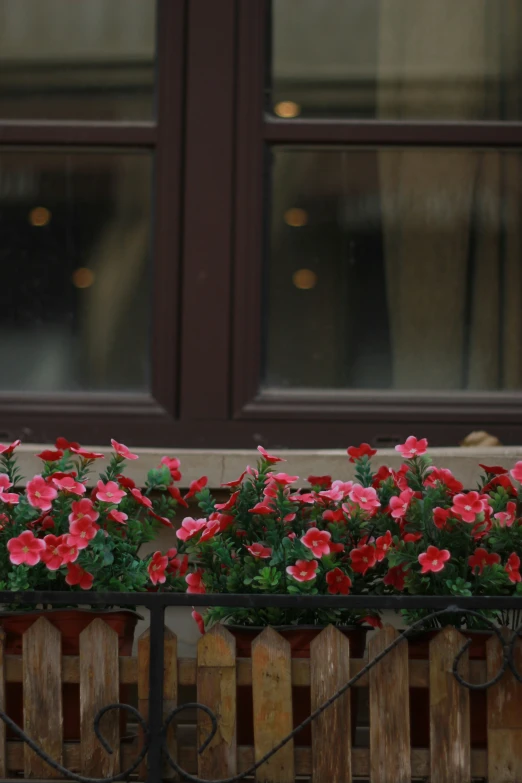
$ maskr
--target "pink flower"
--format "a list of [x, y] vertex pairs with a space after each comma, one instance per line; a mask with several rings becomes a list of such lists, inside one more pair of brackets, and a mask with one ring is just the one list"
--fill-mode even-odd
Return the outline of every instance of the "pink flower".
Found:
[[96, 536], [97, 530], [88, 516], [70, 523], [69, 534], [67, 537], [66, 542], [69, 547], [77, 547], [78, 550], [85, 549], [91, 540]]
[[271, 557], [272, 553], [272, 549], [264, 546], [262, 543], [256, 542], [249, 546], [245, 544], [245, 547], [252, 556], [256, 558], [266, 559]]
[[72, 563], [76, 561], [78, 557], [79, 553], [77, 546], [70, 546], [66, 543], [61, 543], [58, 547], [59, 554], [62, 558], [64, 564]]
[[21, 441], [20, 440], [16, 440], [7, 446], [2, 444], [0, 444], [0, 455], [4, 454], [9, 455], [11, 455], [16, 448], [20, 445]]
[[64, 581], [71, 586], [79, 585], [81, 589], [88, 590], [92, 587], [94, 576], [76, 564], [72, 563], [67, 564], [68, 572]]
[[280, 462], [284, 462], [285, 460], [279, 457], [268, 454], [266, 450], [261, 446], [256, 447], [266, 462], [273, 464]]
[[206, 486], [208, 482], [208, 478], [205, 476], [203, 476], [198, 479], [191, 482], [189, 486], [189, 490], [185, 496], [185, 500], [187, 500], [194, 496], [201, 491]]
[[109, 513], [107, 518], [112, 521], [121, 524], [125, 524], [128, 518], [128, 515], [120, 511], [113, 509]]
[[83, 483], [75, 481], [72, 477], [65, 477], [63, 478], [53, 478], [52, 481], [56, 488], [64, 492], [78, 495], [82, 495], [87, 491]]
[[221, 529], [221, 525], [219, 520], [215, 519], [211, 520], [209, 519], [207, 522], [200, 539], [200, 543], [201, 543], [213, 538]]
[[310, 581], [316, 578], [316, 572], [318, 565], [316, 560], [309, 561], [303, 560], [297, 560], [295, 565], [286, 567], [286, 572], [299, 582], [303, 582]]
[[136, 488], [131, 489], [131, 493], [137, 503], [145, 507], [150, 508], [152, 507], [152, 501], [147, 496], [143, 495], [141, 491]]
[[362, 509], [369, 512], [372, 512], [381, 505], [378, 499], [376, 491], [373, 487], [363, 488], [360, 484], [355, 484], [349, 495], [350, 499]]
[[56, 498], [58, 494], [57, 490], [46, 482], [41, 475], [36, 475], [32, 480], [27, 483], [26, 492], [28, 500], [31, 506], [38, 508], [44, 511], [49, 511], [52, 507], [52, 501]]
[[159, 583], [166, 583], [166, 576], [165, 571], [169, 562], [168, 556], [162, 556], [161, 551], [156, 551], [153, 555], [149, 563], [147, 568], [151, 582], [155, 585]]
[[418, 561], [422, 567], [421, 573], [424, 574], [430, 572], [437, 572], [443, 570], [445, 563], [451, 558], [451, 554], [447, 549], [439, 550], [437, 547], [430, 545], [425, 553], [421, 553], [418, 557]]
[[348, 496], [354, 486], [354, 482], [352, 481], [344, 482], [340, 480], [335, 480], [332, 484], [332, 489], [338, 490], [342, 492], [344, 497]]
[[376, 557], [377, 561], [382, 561], [387, 555], [390, 547], [392, 543], [392, 536], [390, 531], [388, 529], [384, 535], [377, 538], [376, 543]]
[[352, 563], [352, 569], [356, 572], [364, 575], [369, 568], [374, 566], [377, 560], [375, 547], [365, 544], [351, 550], [350, 555]]
[[131, 453], [127, 446], [121, 443], [119, 443], [115, 440], [111, 438], [111, 444], [115, 452], [121, 457], [128, 460], [136, 460], [140, 457], [136, 454]]
[[71, 505], [71, 513], [68, 518], [70, 523], [87, 517], [93, 524], [99, 517], [99, 513], [94, 508], [92, 501], [86, 497], [78, 501], [74, 501]]
[[341, 489], [332, 487], [332, 488], [328, 490], [324, 490], [319, 492], [319, 496], [333, 502], [338, 502], [344, 500], [345, 494]]
[[428, 445], [427, 439], [422, 439], [418, 440], [413, 436], [409, 436], [403, 444], [395, 446], [395, 450], [401, 454], [404, 459], [411, 459], [415, 457], [420, 456], [426, 453]]
[[167, 466], [171, 475], [172, 481], [181, 481], [182, 475], [179, 469], [181, 464], [179, 459], [173, 458], [169, 458], [168, 456], [164, 456], [161, 460], [160, 464]]
[[[8, 487], [3, 488], [0, 483], [0, 502], [11, 505], [15, 505], [19, 503], [19, 495], [16, 493], [10, 493], [5, 491]], [[6, 475], [4, 474], [0, 474], [0, 478]], [[10, 482], [7, 486], [11, 486]], [[7, 480], [9, 478], [6, 476]]]
[[451, 508], [451, 512], [461, 518], [464, 522], [469, 523], [475, 522], [476, 516], [484, 511], [484, 504], [478, 492], [472, 491], [466, 494], [458, 494], [453, 497], [453, 505]]
[[324, 555], [328, 555], [330, 552], [330, 547], [329, 543], [332, 535], [327, 531], [321, 531], [314, 527], [309, 529], [305, 535], [300, 539], [302, 544], [313, 551], [314, 556], [320, 558]]
[[514, 551], [509, 557], [505, 570], [511, 582], [516, 583], [521, 582], [522, 578], [520, 572], [520, 558]]
[[229, 482], [225, 482], [220, 486], [234, 488], [238, 486], [242, 483], [243, 479], [247, 472], [246, 469], [238, 478]]
[[409, 505], [414, 494], [414, 493], [410, 488], [401, 492], [399, 496], [392, 496], [389, 502], [389, 506], [391, 510], [391, 516], [395, 519], [400, 519], [404, 517], [408, 511]]
[[261, 515], [270, 515], [274, 513], [274, 509], [273, 509], [265, 502], [258, 502], [253, 508], [249, 510], [249, 513]]
[[187, 574], [185, 578], [188, 587], [186, 592], [190, 594], [203, 594], [206, 592], [204, 584], [202, 582], [203, 572], [200, 568], [196, 572]]
[[63, 557], [59, 550], [60, 545], [63, 543], [63, 537], [50, 534], [44, 537], [45, 549], [41, 554], [41, 560], [46, 565], [49, 570], [54, 571], [61, 567], [63, 563]]
[[522, 483], [522, 461], [518, 461], [515, 466], [510, 472], [511, 476], [517, 481]]
[[100, 479], [97, 483], [96, 499], [100, 501], [117, 505], [126, 495], [125, 491], [120, 489], [117, 483], [113, 481], [109, 481], [105, 484]]
[[355, 463], [359, 459], [365, 456], [369, 458], [373, 457], [377, 452], [376, 450], [372, 449], [368, 443], [363, 443], [356, 447], [352, 446], [347, 449], [347, 454], [349, 455], [351, 463]]
[[235, 505], [240, 493], [239, 491], [235, 491], [230, 497], [226, 503], [215, 504], [215, 508], [220, 511], [224, 511], [232, 509]]
[[494, 519], [496, 519], [501, 527], [511, 527], [515, 521], [516, 507], [516, 503], [512, 501], [508, 502], [506, 507], [506, 511], [502, 512], [499, 512], [494, 515]]
[[207, 519], [195, 519], [188, 517], [183, 519], [181, 527], [176, 532], [176, 536], [181, 540], [186, 542], [198, 534], [202, 529], [206, 527], [207, 523]]
[[45, 543], [42, 539], [37, 539], [31, 531], [24, 531], [18, 537], [10, 539], [7, 543], [7, 548], [10, 554], [10, 559], [13, 564], [18, 565], [25, 564], [33, 566], [40, 562], [42, 553], [46, 547]]
[[104, 458], [104, 454], [99, 452], [95, 452], [87, 450], [81, 447], [77, 447], [71, 446], [70, 451], [76, 454], [86, 460], [91, 460]]
[[201, 614], [194, 610], [193, 610], [191, 614], [193, 619], [196, 623], [201, 634], [204, 635], [205, 633], [205, 629], [204, 622], [203, 618]]
[[12, 483], [10, 480], [8, 475], [4, 473], [0, 473], [0, 492], [3, 492], [12, 487]]
[[267, 478], [267, 482], [275, 482], [281, 486], [287, 486], [291, 484], [296, 482], [299, 478], [298, 476], [292, 476], [283, 472], [281, 473], [272, 474]]

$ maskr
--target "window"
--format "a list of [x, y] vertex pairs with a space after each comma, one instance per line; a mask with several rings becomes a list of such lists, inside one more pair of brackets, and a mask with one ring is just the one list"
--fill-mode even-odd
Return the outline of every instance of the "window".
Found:
[[456, 444], [473, 429], [488, 429], [508, 445], [522, 440], [522, 263], [520, 230], [522, 178], [522, 2], [455, 0], [213, 0], [41, 0], [0, 0], [0, 269], [5, 285], [0, 294], [0, 352], [9, 359], [0, 376], [0, 436], [45, 440], [59, 431], [92, 443], [113, 436], [144, 446], [249, 447], [258, 444], [304, 448], [339, 447], [363, 439], [390, 446], [415, 430], [436, 445]]

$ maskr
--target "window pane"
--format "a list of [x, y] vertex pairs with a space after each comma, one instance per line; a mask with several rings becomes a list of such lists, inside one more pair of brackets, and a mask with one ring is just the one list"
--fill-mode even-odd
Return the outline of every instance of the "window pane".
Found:
[[282, 117], [311, 116], [343, 117], [482, 120], [489, 119], [521, 120], [522, 116], [522, 0], [369, 0], [272, 0], [272, 110]]
[[522, 388], [522, 154], [518, 151], [402, 149], [274, 148], [273, 152], [270, 254], [267, 267], [265, 314], [265, 386], [440, 390], [509, 390]]
[[93, 390], [144, 390], [149, 386], [150, 256], [150, 220], [151, 160], [148, 155], [80, 152], [0, 152], [0, 356], [2, 360], [0, 390], [40, 391]]
[[156, 2], [149, 0], [0, 0], [0, 119], [24, 119], [147, 120], [153, 116]]

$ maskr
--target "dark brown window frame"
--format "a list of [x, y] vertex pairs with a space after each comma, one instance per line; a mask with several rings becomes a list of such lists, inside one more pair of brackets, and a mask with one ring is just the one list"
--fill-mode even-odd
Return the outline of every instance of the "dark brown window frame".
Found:
[[151, 395], [0, 395], [0, 434], [47, 442], [59, 434], [99, 444], [113, 436], [139, 446], [214, 448], [250, 448], [258, 444], [304, 448], [333, 448], [364, 440], [382, 444], [415, 432], [430, 439], [433, 445], [454, 445], [473, 429], [489, 429], [507, 444], [522, 442], [522, 394], [410, 394], [394, 392], [290, 391], [261, 389], [262, 335], [261, 283], [265, 251], [264, 217], [267, 197], [265, 151], [275, 144], [522, 147], [522, 123], [393, 122], [341, 120], [279, 120], [266, 111], [267, 33], [270, 0], [158, 0], [158, 93], [155, 123], [0, 122], [0, 145], [50, 145], [127, 147], [154, 151], [156, 164], [155, 190], [152, 388]]

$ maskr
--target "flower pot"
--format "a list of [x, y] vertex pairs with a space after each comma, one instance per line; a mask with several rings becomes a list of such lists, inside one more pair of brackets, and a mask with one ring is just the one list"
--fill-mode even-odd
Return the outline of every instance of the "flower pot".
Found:
[[[131, 656], [136, 624], [141, 617], [138, 613], [130, 610], [116, 610], [96, 611], [76, 609], [59, 609], [25, 612], [0, 612], [0, 626], [6, 634], [5, 649], [7, 655], [22, 655], [22, 636], [37, 619], [44, 617], [61, 632], [62, 640], [62, 655], [79, 655], [79, 634], [95, 619], [100, 618], [105, 622], [118, 634], [119, 656]], [[73, 683], [62, 684], [64, 741], [78, 741], [80, 737], [80, 713], [79, 684]], [[17, 683], [6, 683], [6, 708], [8, 716], [23, 729], [23, 684]], [[120, 702], [129, 703], [129, 685], [120, 685]], [[120, 734], [122, 738], [126, 734], [127, 713], [120, 711]], [[18, 739], [18, 735], [7, 728], [7, 736], [11, 739]]]
[[[429, 747], [430, 741], [430, 713], [429, 688], [410, 688], [410, 715], [411, 741], [412, 747]], [[487, 747], [487, 691], [476, 691], [470, 690], [470, 728], [471, 748], [478, 749]], [[410, 660], [429, 660], [429, 642], [440, 632], [437, 630], [421, 632], [408, 639], [408, 654]], [[469, 650], [469, 660], [486, 660], [486, 646], [493, 633], [489, 631], [479, 631], [459, 630], [462, 635], [472, 641]]]
[[[253, 719], [253, 699], [251, 686], [237, 686], [237, 745], [254, 745]], [[290, 643], [292, 658], [310, 658], [310, 643], [324, 628], [320, 626], [275, 626], [274, 629]], [[309, 686], [292, 686], [293, 724], [294, 728], [306, 719], [311, 714], [311, 695]], [[251, 658], [251, 643], [265, 628], [259, 627], [227, 626], [228, 630], [232, 633], [236, 640], [236, 651], [237, 657]], [[364, 653], [368, 628], [354, 626], [338, 628], [350, 641], [350, 655], [360, 659]], [[354, 687], [351, 691], [351, 717], [352, 744], [355, 739], [357, 709], [358, 705], [358, 691]], [[295, 743], [300, 746], [311, 746], [311, 726], [307, 726], [296, 736]]]

